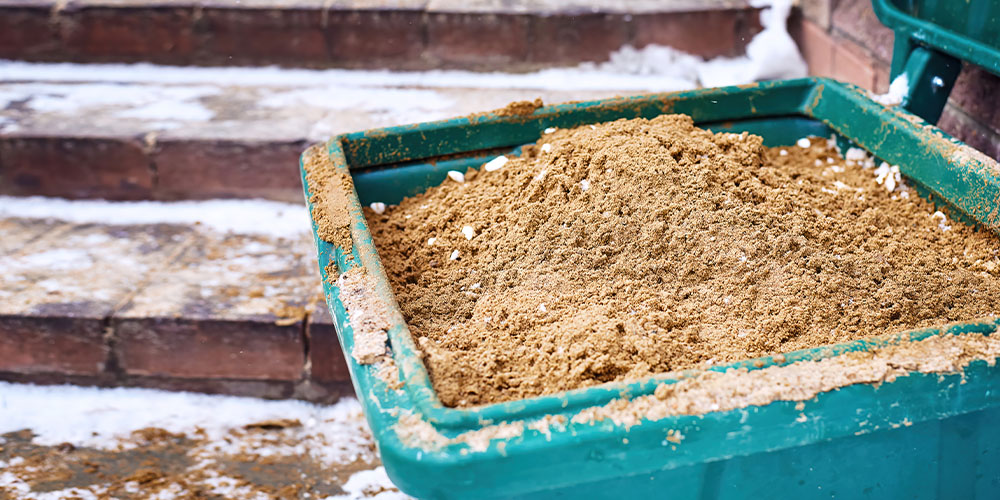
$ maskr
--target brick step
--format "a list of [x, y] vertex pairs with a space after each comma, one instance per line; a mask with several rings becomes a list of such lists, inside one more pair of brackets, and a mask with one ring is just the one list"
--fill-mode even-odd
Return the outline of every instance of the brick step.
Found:
[[[303, 206], [282, 204], [287, 225], [299, 229], [283, 235], [229, 233], [195, 225], [164, 224], [116, 225], [87, 222], [69, 223], [46, 219], [0, 218], [0, 271], [5, 276], [0, 287], [0, 379], [12, 381], [146, 387], [279, 398], [296, 397], [326, 402], [350, 391], [350, 380], [333, 325], [323, 300], [306, 211]], [[216, 204], [188, 206], [185, 210], [209, 214], [225, 211], [227, 217], [268, 218], [259, 211]], [[93, 202], [42, 202], [72, 214], [92, 213]], [[5, 199], [5, 212], [22, 210], [26, 200]], [[110, 210], [150, 212], [151, 208], [128, 206]], [[179, 208], [168, 204], [156, 204], [161, 215]]]
[[541, 97], [547, 103], [593, 99], [658, 90], [675, 90], [695, 84], [660, 75], [620, 77], [609, 71], [563, 75], [551, 81], [536, 74], [483, 74], [464, 72], [394, 73], [390, 78], [380, 72], [345, 70], [283, 70], [271, 68], [193, 68], [138, 65], [82, 65], [0, 62], [0, 195], [42, 195], [75, 198], [137, 199], [262, 198], [301, 203], [298, 157], [309, 143], [325, 140], [339, 133], [450, 117], [502, 107], [512, 101]]
[[269, 65], [323, 67], [416, 69], [442, 68], [524, 69], [606, 59], [608, 53], [624, 45], [665, 44], [704, 57], [741, 54], [748, 40], [761, 29], [756, 12], [745, 0], [683, 0], [620, 2], [589, 0], [570, 2], [517, 0], [509, 1], [411, 0], [401, 1], [357, 0], [249, 0], [235, 3], [221, 0], [0, 0], [0, 58], [38, 61], [111, 62], [149, 62], [180, 65]]

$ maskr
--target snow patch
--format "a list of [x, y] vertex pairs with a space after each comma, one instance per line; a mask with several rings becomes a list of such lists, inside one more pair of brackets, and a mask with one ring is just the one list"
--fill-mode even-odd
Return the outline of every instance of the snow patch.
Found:
[[[149, 427], [160, 428], [173, 433], [192, 433], [200, 427], [211, 442], [208, 452], [250, 452], [276, 455], [295, 452], [308, 453], [323, 464], [343, 464], [368, 455], [371, 444], [359, 403], [353, 398], [343, 399], [332, 406], [321, 406], [299, 401], [271, 401], [242, 397], [208, 395], [133, 388], [115, 388], [109, 389], [69, 386], [39, 386], [0, 382], [0, 434], [29, 428], [36, 435], [34, 442], [41, 445], [68, 443], [78, 446], [110, 449], [129, 444], [127, 439], [132, 432]], [[295, 450], [275, 449], [264, 451], [264, 443], [258, 448], [249, 434], [238, 439], [228, 433], [253, 423], [276, 419], [298, 419], [303, 425], [288, 431], [297, 433]], [[53, 411], [53, 404], [57, 404], [60, 411]]]
[[[72, 114], [107, 106], [124, 108], [114, 114], [121, 117], [162, 120], [203, 121], [213, 118], [215, 114], [200, 103], [199, 99], [220, 94], [222, 89], [213, 85], [184, 85], [172, 86], [156, 85], [138, 86], [110, 82], [90, 83], [21, 83], [12, 85], [13, 89], [5, 91], [5, 95], [0, 95], [0, 101], [25, 100], [28, 108], [38, 112]], [[5, 65], [0, 62], [0, 69]]]
[[[748, 43], [746, 56], [737, 58], [717, 58], [709, 61], [667, 46], [651, 45], [638, 49], [627, 45], [609, 54], [608, 62], [584, 63], [575, 67], [551, 68], [529, 73], [490, 73], [450, 70], [437, 70], [420, 72], [332, 69], [321, 70], [268, 67], [190, 67], [153, 65], [148, 63], [126, 64], [31, 63], [0, 59], [0, 81], [26, 81], [71, 84], [50, 92], [52, 99], [33, 100], [32, 105], [51, 110], [77, 106], [67, 93], [77, 92], [70, 87], [82, 87], [75, 96], [90, 104], [133, 102], [132, 106], [152, 105], [160, 101], [190, 101], [221, 92], [220, 87], [279, 87], [259, 103], [270, 108], [309, 105], [335, 110], [362, 108], [375, 110], [408, 108], [424, 112], [442, 109], [452, 104], [449, 99], [427, 89], [444, 88], [530, 89], [566, 91], [667, 91], [686, 90], [698, 87], [747, 83], [751, 81], [806, 76], [806, 67], [798, 50], [784, 26], [791, 6], [790, 0], [756, 0], [755, 6], [771, 6], [760, 13], [764, 29]], [[0, 108], [13, 101], [44, 94], [37, 84], [18, 85], [18, 92], [0, 94]], [[141, 113], [153, 115], [166, 112], [167, 107], [154, 107]], [[189, 108], [177, 112], [193, 119], [197, 113]], [[148, 84], [148, 87], [131, 87], [121, 84]]]
[[902, 73], [891, 82], [888, 93], [882, 94], [871, 94], [872, 100], [886, 106], [896, 106], [901, 105], [904, 99], [909, 94], [909, 85], [907, 73]]
[[808, 73], [806, 64], [794, 41], [787, 31], [786, 25], [792, 6], [792, 0], [753, 0], [749, 3], [755, 7], [767, 7], [760, 13], [760, 20], [764, 29], [749, 42], [745, 56], [734, 58], [719, 57], [698, 66], [698, 76], [701, 84], [706, 87], [737, 85], [757, 81], [806, 77]]
[[203, 227], [220, 232], [267, 235], [277, 237], [296, 237], [309, 232], [311, 225], [308, 211], [301, 205], [263, 200], [221, 200], [166, 202], [149, 201], [115, 202], [100, 200], [72, 200], [44, 197], [20, 197], [0, 196], [0, 217], [12, 217], [38, 219], [53, 219], [76, 223], [89, 223], [123, 225], [155, 224], [159, 223], [190, 225], [199, 224]]
[[390, 500], [402, 500], [411, 498], [396, 489], [388, 477], [384, 467], [380, 466], [372, 470], [361, 471], [354, 473], [342, 487], [346, 494], [326, 497], [326, 500], [358, 500], [367, 499]]

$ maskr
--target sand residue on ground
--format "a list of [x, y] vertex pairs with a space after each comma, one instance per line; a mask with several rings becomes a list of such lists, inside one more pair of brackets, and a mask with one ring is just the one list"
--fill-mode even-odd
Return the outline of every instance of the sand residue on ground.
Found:
[[521, 156], [492, 171], [469, 171], [463, 183], [451, 179], [380, 214], [366, 211], [380, 255], [407, 323], [424, 354], [437, 393], [447, 406], [463, 406], [511, 400], [694, 367], [698, 367], [995, 314], [1000, 298], [997, 238], [935, 215], [935, 209], [902, 185], [891, 191], [857, 161], [845, 161], [821, 139], [806, 146], [766, 149], [758, 136], [701, 131], [684, 115], [667, 115], [648, 120], [624, 120], [547, 134]]

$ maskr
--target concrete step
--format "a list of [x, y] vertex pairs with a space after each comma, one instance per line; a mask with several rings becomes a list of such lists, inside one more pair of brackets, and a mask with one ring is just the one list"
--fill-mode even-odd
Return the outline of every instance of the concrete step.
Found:
[[199, 68], [140, 65], [89, 65], [0, 62], [0, 194], [119, 199], [187, 199], [233, 197], [256, 197], [295, 202], [302, 200], [297, 158], [309, 143], [325, 140], [339, 133], [452, 117], [502, 107], [512, 101], [541, 97], [547, 103], [603, 98], [619, 95], [696, 87], [695, 76], [679, 73], [677, 62], [663, 63], [669, 73], [623, 74], [629, 65], [642, 69], [644, 54], [632, 51], [611, 67], [553, 69], [524, 74], [449, 72], [395, 72], [339, 70], [292, 70], [272, 68]]
[[[267, 397], [297, 397], [325, 402], [350, 392], [350, 382], [334, 327], [323, 302], [306, 208], [298, 205], [254, 201], [175, 204], [109, 204], [102, 202], [0, 198], [0, 251], [0, 380], [148, 387]], [[229, 230], [212, 224], [223, 219], [247, 221], [246, 225]], [[152, 222], [135, 225], [134, 215], [145, 214]], [[44, 215], [66, 216], [76, 222], [61, 222]]]
[[414, 69], [457, 68], [519, 70], [605, 59], [608, 53], [624, 45], [666, 44], [703, 57], [740, 54], [750, 37], [761, 29], [757, 16], [746, 0], [643, 0], [627, 2], [604, 0], [476, 0], [248, 0], [232, 2], [221, 0], [0, 0], [0, 58], [40, 61], [109, 62], [149, 62], [184, 65], [270, 65], [324, 67]]

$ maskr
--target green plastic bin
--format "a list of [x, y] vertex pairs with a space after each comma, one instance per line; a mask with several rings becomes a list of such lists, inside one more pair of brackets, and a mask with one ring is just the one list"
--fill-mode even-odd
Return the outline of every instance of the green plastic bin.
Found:
[[[497, 423], [528, 422], [547, 414], [570, 418], [584, 408], [602, 405], [616, 398], [651, 394], [657, 386], [675, 380], [661, 376], [630, 383], [615, 383], [524, 400], [455, 410], [441, 406], [395, 302], [360, 207], [375, 201], [393, 203], [444, 181], [447, 170], [463, 170], [537, 140], [548, 126], [565, 128], [623, 118], [652, 117], [665, 113], [688, 113], [699, 126], [718, 131], [746, 131], [763, 136], [767, 145], [789, 145], [805, 135], [836, 136], [843, 146], [859, 146], [899, 167], [908, 182], [954, 216], [997, 234], [1000, 230], [1000, 166], [903, 108], [885, 108], [857, 87], [826, 79], [803, 79], [543, 107], [529, 116], [484, 115], [348, 134], [333, 138], [326, 146], [331, 163], [352, 174], [357, 196], [349, 201], [353, 244], [349, 254], [316, 236], [324, 288], [356, 390], [391, 479], [405, 492], [420, 498], [669, 498], [673, 499], [802, 498], [1000, 498], [1000, 367], [981, 361], [970, 364], [961, 375], [914, 374], [879, 386], [853, 385], [819, 395], [802, 410], [786, 401], [728, 411], [642, 422], [627, 429], [608, 420], [551, 429], [549, 434], [530, 429], [510, 438], [492, 440], [484, 451], [455, 443], [436, 450], [405, 445], [395, 430], [400, 419], [413, 414], [447, 438]], [[936, 121], [957, 73], [956, 57], [966, 58], [995, 72], [999, 66], [997, 3], [974, 0], [955, 2], [875, 0], [876, 13], [897, 32], [894, 75], [906, 73], [911, 84], [903, 106]], [[390, 347], [404, 387], [392, 391], [370, 366], [357, 364], [351, 356], [353, 336], [338, 289], [326, 272], [332, 262], [340, 273], [360, 265], [376, 280], [376, 292], [391, 309]], [[781, 359], [763, 358], [710, 369], [719, 371], [735, 366], [751, 369], [825, 357], [902, 340], [895, 336], [789, 353]], [[994, 334], [999, 321], [975, 321], [910, 333], [911, 340], [942, 333]], [[991, 28], [967, 38], [951, 30], [985, 19]], [[671, 431], [685, 436], [680, 444], [666, 439]], [[311, 195], [302, 169], [306, 200]]]

